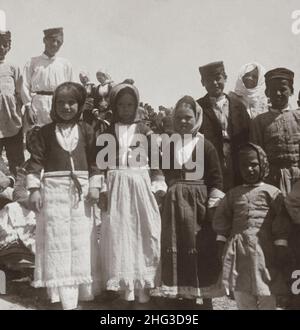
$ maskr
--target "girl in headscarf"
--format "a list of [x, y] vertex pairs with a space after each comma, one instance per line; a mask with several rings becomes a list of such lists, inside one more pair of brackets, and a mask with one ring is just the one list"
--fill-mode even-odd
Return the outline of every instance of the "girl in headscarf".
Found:
[[[192, 97], [184, 96], [177, 103], [173, 113], [173, 123], [175, 143], [170, 143], [170, 167], [163, 170], [168, 186], [168, 191], [165, 198], [162, 217], [162, 272], [161, 285], [153, 294], [176, 300], [180, 302], [179, 298], [183, 298], [182, 302], [189, 307], [196, 304], [196, 298], [205, 298], [205, 308], [212, 308], [210, 286], [214, 285], [217, 281], [219, 269], [217, 262], [216, 238], [211, 228], [211, 221], [212, 210], [223, 196], [222, 189], [222, 175], [217, 152], [213, 145], [198, 132], [202, 119], [202, 110]], [[162, 159], [168, 158], [166, 144], [163, 138], [162, 143]]]
[[[97, 138], [98, 145], [105, 145], [108, 141], [107, 148], [108, 163], [104, 159], [105, 149], [100, 147], [97, 159], [97, 164], [103, 171], [106, 181], [101, 190], [100, 203], [102, 211], [102, 220], [100, 236], [101, 274], [102, 289], [121, 293], [124, 300], [131, 303], [137, 298], [140, 303], [146, 303], [150, 299], [149, 290], [155, 287], [158, 283], [159, 278], [161, 221], [159, 209], [154, 194], [158, 197], [166, 188], [162, 173], [158, 170], [151, 170], [151, 129], [142, 122], [139, 117], [139, 94], [137, 88], [130, 84], [122, 83], [113, 87], [110, 96], [110, 105], [113, 112], [112, 119], [112, 125], [102, 134]], [[107, 142], [106, 137], [110, 137]]]
[[96, 166], [96, 143], [92, 128], [87, 124], [80, 121], [86, 94], [84, 87], [79, 84], [71, 82], [66, 82], [57, 87], [54, 94], [51, 113], [53, 122], [42, 127], [32, 136], [30, 149], [31, 157], [26, 165], [27, 177], [27, 187], [30, 192], [29, 203], [37, 215], [35, 272], [33, 286], [38, 287], [46, 287], [52, 303], [61, 301], [63, 309], [77, 309], [78, 300], [92, 300], [96, 289], [96, 260], [96, 255], [98, 251], [94, 221], [91, 216], [91, 211], [94, 203], [99, 200], [100, 173]]
[[239, 150], [239, 167], [244, 184], [236, 187], [228, 192], [217, 208], [213, 222], [213, 227], [217, 234], [217, 239], [219, 247], [219, 259], [223, 258], [222, 275], [222, 281], [228, 291], [233, 291], [239, 309], [276, 309], [276, 296], [287, 293], [283, 278], [278, 267], [286, 250], [288, 233], [288, 221], [281, 220], [278, 216], [283, 203], [283, 198], [279, 189], [262, 181], [268, 176], [268, 164], [265, 152], [257, 145], [248, 143]]
[[254, 62], [253, 63], [249, 63], [242, 66], [239, 73], [235, 88], [234, 93], [239, 96], [246, 107], [249, 115], [251, 119], [255, 118], [259, 114], [268, 111], [268, 104], [267, 99], [265, 95], [265, 82], [264, 75], [266, 71], [263, 66], [258, 63]]

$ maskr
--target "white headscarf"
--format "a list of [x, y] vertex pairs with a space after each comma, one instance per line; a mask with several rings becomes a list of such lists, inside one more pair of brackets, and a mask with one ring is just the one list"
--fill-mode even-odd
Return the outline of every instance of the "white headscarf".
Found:
[[[251, 62], [253, 63], [248, 63], [242, 66], [239, 73], [234, 92], [243, 99], [245, 104], [248, 109], [260, 107], [267, 108], [267, 99], [265, 95], [265, 80], [264, 76], [266, 71], [264, 67], [260, 64], [256, 62]], [[258, 79], [257, 86], [249, 89], [245, 87], [242, 79], [245, 74], [255, 69], [256, 67], [258, 70]], [[262, 112], [264, 111], [259, 111]]]

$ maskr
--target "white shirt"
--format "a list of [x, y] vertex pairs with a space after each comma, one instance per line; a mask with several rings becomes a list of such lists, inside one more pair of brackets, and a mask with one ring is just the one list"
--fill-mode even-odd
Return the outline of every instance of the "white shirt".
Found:
[[33, 58], [25, 65], [23, 75], [23, 81], [21, 91], [21, 95], [24, 105], [30, 105], [32, 100], [33, 94], [38, 91], [54, 91], [57, 86], [62, 83], [66, 81], [73, 81], [73, 73], [71, 65], [69, 61], [63, 58], [54, 56], [50, 58], [44, 53], [41, 55]]
[[120, 148], [119, 149], [119, 165], [122, 166], [127, 166], [127, 160], [130, 155], [131, 150], [130, 148], [136, 129], [136, 124], [125, 125], [125, 124], [116, 123], [115, 128], [116, 136], [117, 136]]

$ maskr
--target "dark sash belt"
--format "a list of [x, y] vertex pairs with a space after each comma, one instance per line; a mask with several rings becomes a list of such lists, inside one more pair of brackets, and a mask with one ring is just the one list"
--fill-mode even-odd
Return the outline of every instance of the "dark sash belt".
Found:
[[38, 95], [44, 95], [51, 96], [55, 93], [51, 91], [36, 91], [38, 92], [34, 92]]

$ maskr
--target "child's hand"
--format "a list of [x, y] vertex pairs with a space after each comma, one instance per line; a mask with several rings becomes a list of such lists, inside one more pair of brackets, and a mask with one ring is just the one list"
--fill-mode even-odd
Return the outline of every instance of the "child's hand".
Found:
[[37, 123], [37, 117], [35, 112], [32, 108], [31, 106], [25, 106], [25, 113], [27, 117], [28, 122], [33, 125]]
[[222, 263], [223, 254], [225, 243], [226, 242], [221, 241], [217, 241], [218, 257], [219, 262]]
[[30, 209], [31, 209], [36, 212], [40, 212], [42, 207], [42, 198], [39, 189], [35, 189], [30, 192], [29, 201]]
[[87, 197], [89, 201], [93, 204], [98, 203], [99, 199], [99, 194], [100, 196], [99, 189], [97, 188], [89, 188], [88, 197]]
[[166, 193], [162, 190], [158, 190], [158, 191], [154, 193], [154, 195], [158, 205], [161, 205], [165, 196]]
[[10, 179], [6, 176], [0, 176], [0, 192], [4, 191], [7, 187], [9, 187], [11, 183]]
[[105, 212], [106, 210], [107, 212], [108, 206], [108, 192], [101, 192], [100, 194], [99, 205], [100, 209]]

